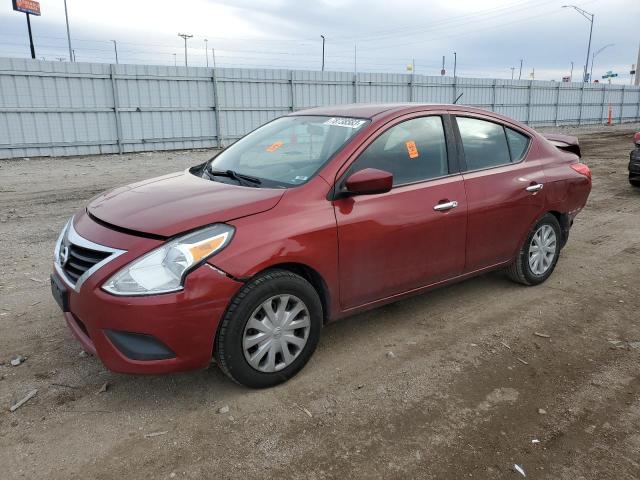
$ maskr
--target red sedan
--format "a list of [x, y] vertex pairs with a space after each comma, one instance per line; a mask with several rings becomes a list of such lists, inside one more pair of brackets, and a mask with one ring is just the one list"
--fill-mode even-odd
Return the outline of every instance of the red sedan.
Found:
[[243, 137], [207, 163], [179, 172], [115, 189], [96, 197], [67, 223], [56, 244], [52, 290], [73, 333], [86, 350], [98, 356], [110, 370], [128, 373], [163, 373], [205, 368], [213, 357], [222, 370], [235, 381], [251, 387], [268, 387], [289, 379], [305, 365], [317, 346], [324, 323], [494, 269], [504, 269], [512, 279], [526, 285], [539, 285], [552, 274], [575, 218], [585, 204], [591, 188], [591, 171], [582, 163], [576, 138], [556, 135], [545, 137], [514, 120], [486, 111], [458, 105], [403, 105], [355, 105], [310, 109], [279, 118]]

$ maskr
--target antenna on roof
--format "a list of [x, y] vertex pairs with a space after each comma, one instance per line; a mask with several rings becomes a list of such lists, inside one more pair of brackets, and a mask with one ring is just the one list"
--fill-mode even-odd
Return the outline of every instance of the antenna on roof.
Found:
[[463, 92], [454, 100], [453, 104], [456, 104], [460, 98], [464, 95], [464, 92]]

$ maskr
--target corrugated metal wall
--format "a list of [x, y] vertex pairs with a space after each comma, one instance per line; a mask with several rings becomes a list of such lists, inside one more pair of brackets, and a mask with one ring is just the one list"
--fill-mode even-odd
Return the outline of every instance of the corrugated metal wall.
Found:
[[461, 94], [460, 103], [492, 110], [532, 125], [563, 125], [605, 123], [611, 104], [615, 123], [640, 121], [640, 87], [617, 85], [437, 77], [403, 74], [328, 72], [251, 69], [218, 69], [154, 66], [48, 62], [33, 60], [0, 58], [0, 158], [58, 155], [75, 155], [211, 147], [228, 144], [267, 121], [290, 112], [314, 106], [358, 102], [408, 102], [451, 103]]

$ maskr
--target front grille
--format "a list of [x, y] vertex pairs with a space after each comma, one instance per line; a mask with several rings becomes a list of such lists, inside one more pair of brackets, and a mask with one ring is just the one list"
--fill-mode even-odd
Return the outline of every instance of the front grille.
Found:
[[75, 284], [84, 273], [97, 264], [111, 255], [110, 252], [99, 251], [81, 247], [72, 243], [67, 243], [66, 246], [68, 249], [68, 259], [62, 266], [63, 271], [70, 281], [71, 281]]

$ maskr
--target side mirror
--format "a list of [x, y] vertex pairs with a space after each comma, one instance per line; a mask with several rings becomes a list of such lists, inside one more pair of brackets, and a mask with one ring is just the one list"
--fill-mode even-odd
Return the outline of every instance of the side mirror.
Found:
[[375, 194], [384, 193], [390, 191], [393, 185], [393, 176], [391, 173], [381, 170], [370, 168], [365, 168], [354, 173], [349, 176], [345, 183], [348, 193], [359, 195], [365, 194]]

